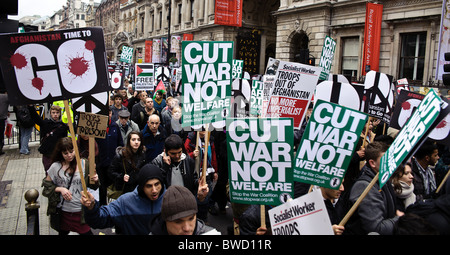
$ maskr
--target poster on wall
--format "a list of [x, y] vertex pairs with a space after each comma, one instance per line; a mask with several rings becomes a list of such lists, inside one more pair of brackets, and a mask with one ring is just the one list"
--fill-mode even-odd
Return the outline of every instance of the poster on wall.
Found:
[[153, 39], [153, 44], [152, 49], [153, 47], [152, 58], [152, 63], [161, 63], [161, 39], [157, 38]]
[[152, 61], [152, 52], [153, 48], [152, 50], [153, 41], [151, 40], [146, 40], [145, 43], [145, 55], [144, 59], [145, 63], [151, 63]]
[[88, 28], [26, 33], [4, 34], [0, 35], [1, 58], [0, 63], [9, 99], [11, 105], [18, 105], [31, 104], [63, 100], [107, 91], [111, 89], [109, 76], [105, 59], [105, 47], [102, 27]]

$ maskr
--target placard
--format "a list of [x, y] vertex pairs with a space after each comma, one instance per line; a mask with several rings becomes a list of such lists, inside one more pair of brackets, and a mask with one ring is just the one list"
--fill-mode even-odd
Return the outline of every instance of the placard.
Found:
[[77, 134], [81, 135], [85, 135], [91, 137], [100, 138], [104, 139], [106, 137], [106, 133], [108, 125], [108, 116], [90, 113], [84, 112], [79, 112], [79, 118], [77, 128]]
[[122, 47], [122, 51], [120, 56], [120, 60], [121, 62], [130, 63], [132, 62], [133, 52], [134, 49], [131, 47], [130, 47], [123, 45]]
[[397, 168], [410, 158], [420, 146], [427, 138], [429, 133], [448, 115], [450, 111], [448, 103], [448, 100], [439, 97], [434, 90], [429, 90], [428, 94], [423, 99], [407, 122], [400, 131], [391, 145], [383, 156], [380, 161], [379, 176], [380, 188], [386, 183]]
[[311, 100], [321, 72], [322, 68], [291, 62], [279, 61], [279, 65], [275, 77], [270, 94], [270, 97], [267, 110], [267, 117], [290, 117], [294, 119], [294, 128], [300, 128], [309, 104]]
[[292, 118], [227, 118], [226, 122], [227, 134], [228, 161], [230, 192], [231, 201], [236, 203], [253, 204], [276, 205], [286, 202], [288, 198], [293, 197], [293, 178], [292, 174], [293, 140], [293, 125]]
[[13, 34], [0, 34], [0, 44], [2, 55], [0, 59], [0, 63], [10, 103], [16, 105], [35, 104], [63, 100], [103, 92], [110, 90], [110, 82], [105, 59], [105, 48], [102, 27], [87, 28], [41, 32]]
[[334, 41], [331, 37], [327, 36], [326, 35], [324, 42], [324, 44], [322, 50], [322, 54], [320, 59], [319, 66], [323, 68], [319, 78], [321, 80], [325, 80], [327, 79], [330, 72], [334, 56], [336, 45], [336, 41]]
[[144, 63], [142, 64], [135, 64], [135, 83], [134, 83], [136, 92], [137, 91], [144, 90], [149, 90], [153, 91], [155, 85], [155, 81], [154, 80], [155, 74], [154, 65], [151, 63]]
[[183, 106], [182, 119], [182, 127], [198, 125], [222, 121], [227, 115], [230, 110], [232, 58], [233, 56], [233, 42], [224, 42], [186, 41], [182, 41], [182, 53], [183, 57], [182, 62], [182, 102]]
[[314, 108], [303, 135], [296, 156], [294, 170], [294, 180], [296, 181], [333, 189], [338, 189], [342, 182], [346, 171], [354, 152], [360, 136], [368, 117], [368, 115], [359, 111], [322, 100], [318, 100]]
[[334, 235], [331, 222], [320, 189], [318, 189], [305, 195], [293, 200], [287, 202], [268, 211], [270, 219], [272, 234], [275, 235]]

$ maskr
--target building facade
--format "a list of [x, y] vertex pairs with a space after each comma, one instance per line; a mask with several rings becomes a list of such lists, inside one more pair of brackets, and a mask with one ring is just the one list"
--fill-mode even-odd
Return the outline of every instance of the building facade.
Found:
[[[102, 0], [95, 14], [95, 24], [103, 27], [105, 31], [105, 42], [107, 46], [107, 54], [110, 61], [117, 61], [120, 57], [121, 49], [123, 45], [135, 48], [133, 62], [145, 62], [146, 41], [157, 41], [175, 35], [181, 38], [185, 35], [190, 35], [190, 39], [197, 41], [235, 41], [234, 59], [243, 59], [245, 71], [254, 74], [263, 74], [269, 57], [287, 61], [298, 61], [297, 56], [306, 50], [310, 57], [316, 58], [315, 65], [318, 65], [325, 37], [329, 36], [337, 42], [331, 73], [350, 75], [353, 81], [361, 81], [363, 77], [362, 65], [366, 9], [367, 0], [243, 0], [242, 27], [225, 26], [214, 24], [215, 0]], [[436, 85], [435, 75], [442, 6], [442, 0], [379, 0], [375, 2], [383, 6], [379, 66], [379, 71], [393, 76], [394, 80], [404, 78], [414, 85]]]

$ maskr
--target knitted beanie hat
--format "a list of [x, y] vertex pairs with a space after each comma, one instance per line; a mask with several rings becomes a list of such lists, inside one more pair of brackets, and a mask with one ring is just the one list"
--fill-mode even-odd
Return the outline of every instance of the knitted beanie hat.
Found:
[[180, 186], [170, 186], [164, 195], [162, 203], [161, 212], [162, 219], [166, 221], [173, 221], [177, 219], [189, 216], [198, 212], [196, 199], [191, 191], [184, 187]]

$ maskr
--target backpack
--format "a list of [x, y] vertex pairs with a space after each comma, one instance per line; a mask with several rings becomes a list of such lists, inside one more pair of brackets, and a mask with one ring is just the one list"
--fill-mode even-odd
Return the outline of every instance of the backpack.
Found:
[[31, 115], [28, 108], [26, 107], [19, 107], [17, 113], [17, 120], [19, 121], [20, 125], [26, 128], [28, 128], [33, 127], [35, 123], [31, 117]]

